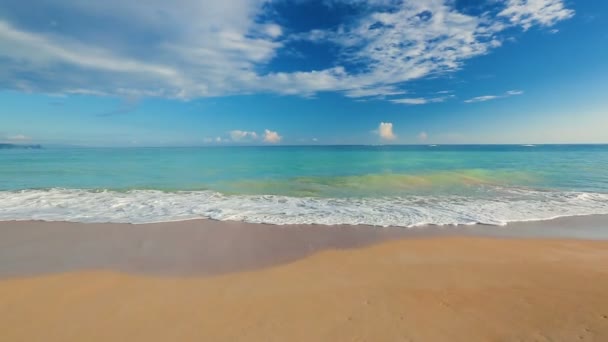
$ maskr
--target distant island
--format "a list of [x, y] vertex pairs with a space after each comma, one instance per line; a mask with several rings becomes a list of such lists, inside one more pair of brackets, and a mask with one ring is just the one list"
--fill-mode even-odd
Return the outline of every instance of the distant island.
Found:
[[0, 143], [0, 149], [41, 149], [42, 147], [41, 145], [37, 144], [32, 145], [14, 144], [4, 143]]

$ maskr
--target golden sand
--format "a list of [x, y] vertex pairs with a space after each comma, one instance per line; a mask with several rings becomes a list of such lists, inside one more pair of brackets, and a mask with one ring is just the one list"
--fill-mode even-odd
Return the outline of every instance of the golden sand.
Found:
[[210, 277], [178, 277], [123, 274], [112, 271], [95, 270], [61, 274], [53, 274], [0, 280], [0, 341], [22, 341], [488, 341], [520, 340], [539, 341], [608, 341], [608, 242], [565, 240], [522, 240], [471, 238], [427, 238], [394, 241], [360, 249], [323, 252], [292, 263], [260, 270]]

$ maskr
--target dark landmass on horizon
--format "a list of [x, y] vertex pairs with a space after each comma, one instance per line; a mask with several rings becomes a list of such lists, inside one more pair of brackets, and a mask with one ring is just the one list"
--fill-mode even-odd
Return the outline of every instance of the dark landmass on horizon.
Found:
[[4, 143], [0, 143], [0, 149], [42, 149], [42, 146], [39, 144], [16, 144]]

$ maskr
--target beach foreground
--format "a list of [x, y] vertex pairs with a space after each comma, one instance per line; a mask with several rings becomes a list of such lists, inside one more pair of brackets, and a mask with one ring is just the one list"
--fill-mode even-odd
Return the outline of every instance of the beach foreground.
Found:
[[[243, 340], [286, 341], [435, 341], [510, 340], [608, 341], [608, 241], [546, 238], [505, 238], [408, 232], [367, 227], [309, 227], [310, 234], [302, 227], [287, 228], [206, 221], [143, 226], [91, 225], [33, 222], [0, 222], [1, 245], [0, 253], [0, 331], [6, 341], [226, 341]], [[214, 245], [206, 240], [212, 236], [217, 241], [215, 250], [205, 252], [202, 247]], [[74, 234], [79, 228], [86, 233]]]

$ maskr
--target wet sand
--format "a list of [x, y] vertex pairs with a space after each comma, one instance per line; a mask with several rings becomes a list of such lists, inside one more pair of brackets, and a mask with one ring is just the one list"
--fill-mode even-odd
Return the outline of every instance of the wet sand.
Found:
[[339, 226], [292, 226], [284, 227], [204, 220], [146, 225], [52, 223], [44, 222], [0, 222], [0, 330], [6, 341], [236, 341], [382, 341], [573, 340], [608, 341], [608, 219], [602, 215], [498, 227], [428, 227], [416, 229]]

